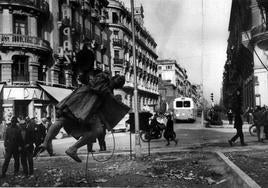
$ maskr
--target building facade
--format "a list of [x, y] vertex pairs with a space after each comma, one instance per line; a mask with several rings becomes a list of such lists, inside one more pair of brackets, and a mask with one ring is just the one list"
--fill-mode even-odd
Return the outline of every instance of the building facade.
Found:
[[[132, 49], [133, 45], [131, 23], [131, 12], [125, 7], [123, 3], [117, 0], [109, 0], [108, 9], [108, 18], [107, 23], [110, 31], [111, 31], [110, 43], [111, 55], [111, 69], [112, 75], [118, 74], [125, 75], [126, 83], [122, 90], [116, 90], [114, 94], [121, 95], [122, 101], [133, 109], [134, 103], [134, 97], [133, 93], [134, 87], [134, 71], [133, 54]], [[138, 88], [138, 109], [142, 109], [146, 105], [156, 105], [158, 101], [158, 80], [156, 58], [157, 60], [156, 48], [157, 44], [156, 43], [148, 31], [143, 27], [143, 8], [142, 7], [135, 7], [135, 36], [136, 46], [135, 44], [136, 56], [137, 82]]]
[[223, 102], [226, 107], [230, 108], [234, 102], [232, 98], [236, 89], [241, 87], [243, 95], [243, 108], [245, 109], [249, 107], [268, 105], [268, 79], [267, 81], [268, 71], [267, 64], [268, 66], [267, 55], [268, 44], [267, 29], [267, 23], [266, 18], [268, 14], [268, 3], [263, 0], [249, 0], [245, 1], [237, 0], [233, 0], [232, 5], [229, 26], [230, 35], [228, 40], [227, 55], [227, 60], [225, 66], [223, 77]]
[[108, 1], [104, 0], [95, 1], [69, 0], [0, 0], [0, 69], [1, 109], [2, 121], [8, 121], [13, 115], [27, 117], [25, 116], [40, 118], [45, 115], [51, 115], [53, 120], [55, 116], [55, 104], [69, 94], [77, 85], [75, 72], [73, 68], [76, 62], [75, 56], [85, 41], [91, 42], [96, 56], [95, 68], [104, 71], [110, 71], [109, 32], [106, 27], [105, 20], [108, 15], [105, 11]]
[[188, 78], [186, 69], [185, 69], [179, 64], [178, 64], [176, 60], [164, 59], [162, 60], [157, 60], [159, 78], [161, 79], [159, 86], [160, 100], [162, 101], [166, 101], [168, 104], [170, 109], [172, 109], [173, 101], [175, 98], [180, 97], [189, 97], [193, 98], [197, 105], [200, 105], [200, 94], [202, 94], [198, 92], [198, 86], [196, 85], [192, 85]]

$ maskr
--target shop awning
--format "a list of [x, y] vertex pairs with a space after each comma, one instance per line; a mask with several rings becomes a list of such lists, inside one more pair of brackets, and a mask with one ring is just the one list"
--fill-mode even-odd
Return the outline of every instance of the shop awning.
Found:
[[62, 88], [49, 86], [41, 85], [39, 85], [45, 92], [58, 101], [58, 102], [62, 100], [67, 96], [72, 93], [73, 90], [69, 89]]
[[4, 84], [0, 84], [0, 94], [3, 88]]

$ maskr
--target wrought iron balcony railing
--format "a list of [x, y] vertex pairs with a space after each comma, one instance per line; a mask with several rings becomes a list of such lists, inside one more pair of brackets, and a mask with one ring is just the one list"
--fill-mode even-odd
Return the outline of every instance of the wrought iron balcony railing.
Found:
[[123, 67], [124, 63], [124, 60], [120, 58], [114, 58], [114, 66], [119, 66]]
[[113, 41], [113, 45], [116, 46], [122, 47], [123, 45], [123, 40], [121, 39], [115, 39], [114, 37]]
[[44, 51], [51, 51], [50, 45], [48, 41], [42, 39], [37, 37], [23, 35], [13, 34], [0, 34], [0, 47], [14, 47], [25, 48], [29, 48], [36, 49]]

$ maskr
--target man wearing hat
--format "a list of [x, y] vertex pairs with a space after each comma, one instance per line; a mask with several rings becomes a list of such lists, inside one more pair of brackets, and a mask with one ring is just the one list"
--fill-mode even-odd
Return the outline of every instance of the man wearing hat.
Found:
[[19, 151], [21, 148], [19, 147], [21, 138], [20, 131], [18, 125], [18, 121], [17, 117], [12, 117], [11, 121], [10, 126], [7, 127], [4, 140], [5, 154], [5, 159], [2, 168], [2, 173], [1, 177], [4, 178], [6, 175], [11, 157], [15, 158], [14, 159], [14, 175], [16, 175], [18, 173], [19, 169], [19, 164], [20, 166], [19, 159]]

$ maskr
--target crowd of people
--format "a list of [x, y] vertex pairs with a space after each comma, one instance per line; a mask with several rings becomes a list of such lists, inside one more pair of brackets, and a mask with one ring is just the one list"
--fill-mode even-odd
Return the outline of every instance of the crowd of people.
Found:
[[[43, 142], [50, 125], [51, 125], [51, 118], [49, 117], [43, 118], [41, 122], [38, 122], [36, 118], [31, 118], [25, 117], [27, 118], [18, 117], [14, 116], [9, 123], [8, 123], [4, 133], [4, 145], [5, 149], [4, 158], [4, 162], [2, 166], [2, 173], [1, 177], [4, 178], [6, 175], [11, 158], [13, 157], [14, 161], [14, 175], [17, 175], [19, 173], [20, 165], [21, 164], [23, 172], [25, 176], [34, 174], [33, 159], [34, 154], [39, 146]], [[50, 156], [54, 155], [52, 146], [52, 142], [48, 148], [48, 152]]]

